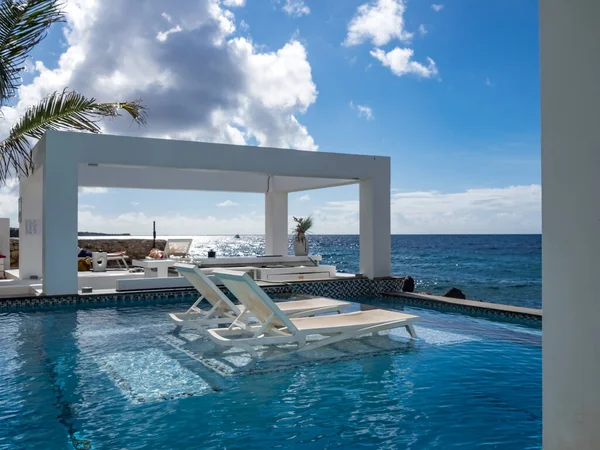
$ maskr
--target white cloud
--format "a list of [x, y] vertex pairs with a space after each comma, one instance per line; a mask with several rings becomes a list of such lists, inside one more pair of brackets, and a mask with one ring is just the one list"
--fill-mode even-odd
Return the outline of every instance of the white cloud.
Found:
[[5, 120], [0, 122], [0, 137], [7, 134], [9, 128], [25, 109], [53, 91], [69, 87], [104, 101], [142, 98], [149, 111], [148, 126], [141, 128], [133, 126], [129, 119], [104, 121], [101, 125], [104, 131], [111, 133], [239, 144], [254, 142], [266, 146], [316, 150], [317, 146], [308, 131], [297, 118], [316, 101], [317, 94], [305, 48], [298, 40], [292, 39], [281, 48], [266, 52], [248, 38], [233, 37], [236, 28], [234, 14], [223, 6], [244, 6], [241, 0], [169, 0], [146, 0], [142, 2], [87, 0], [71, 0], [66, 3], [65, 48], [57, 61], [35, 61], [35, 79], [19, 89], [18, 103], [0, 108]]
[[108, 189], [104, 187], [84, 187], [80, 189], [80, 193], [84, 195], [87, 194], [104, 194], [108, 193]]
[[162, 233], [172, 235], [188, 235], [209, 234], [232, 235], [243, 232], [249, 234], [264, 234], [264, 215], [252, 213], [231, 218], [220, 219], [213, 216], [191, 217], [179, 214], [167, 214], [156, 216], [149, 216], [142, 212], [133, 212], [116, 215], [109, 215], [97, 214], [93, 211], [80, 210], [78, 216], [78, 230], [100, 230], [105, 233], [129, 233], [133, 235], [148, 235], [148, 225], [156, 221]]
[[136, 201], [131, 201], [130, 204], [135, 207], [138, 206], [139, 206], [140, 203]]
[[283, 7], [283, 11], [287, 14], [294, 17], [301, 17], [302, 15], [306, 15], [310, 14], [310, 8], [305, 4], [303, 0], [285, 0]]
[[242, 7], [245, 5], [246, 1], [247, 0], [223, 0], [223, 4], [226, 6], [231, 7]]
[[419, 32], [421, 36], [423, 36], [427, 34], [429, 32], [424, 24], [420, 24], [422, 25], [419, 25]]
[[308, 195], [304, 195], [299, 198], [299, 201], [306, 202], [311, 200], [311, 197]]
[[374, 45], [379, 46], [385, 45], [393, 39], [398, 39], [402, 41], [409, 41], [412, 37], [412, 33], [407, 32], [405, 28], [403, 15], [405, 10], [405, 4], [404, 0], [374, 0], [369, 3], [364, 4], [358, 7], [357, 12], [348, 25], [347, 36], [344, 44], [350, 46], [361, 44], [370, 40]]
[[[513, 186], [502, 188], [469, 189], [458, 193], [443, 193], [436, 191], [422, 191], [398, 193], [393, 194], [391, 202], [392, 226], [392, 233], [403, 234], [421, 234], [536, 233], [541, 232], [541, 185], [531, 185], [529, 186]], [[358, 221], [359, 201], [343, 201], [341, 202], [329, 202], [319, 213], [319, 220], [327, 220], [341, 227], [339, 232], [358, 233]], [[342, 225], [346, 221], [348, 226]]]
[[12, 228], [19, 226], [16, 222], [18, 211], [18, 201], [19, 195], [18, 180], [16, 179], [8, 179], [5, 185], [0, 188], [0, 217], [9, 217], [13, 223], [11, 223]]
[[411, 74], [424, 78], [430, 78], [436, 76], [438, 72], [435, 62], [428, 56], [426, 65], [412, 60], [414, 52], [411, 48], [401, 48], [397, 47], [387, 53], [381, 49], [374, 49], [369, 53], [378, 60], [385, 66], [390, 68], [395, 75], [400, 76]]
[[440, 12], [444, 7], [444, 5], [442, 4], [432, 4], [431, 6], [434, 11], [436, 12]]
[[183, 31], [181, 27], [178, 25], [168, 30], [163, 32], [160, 32], [156, 35], [156, 39], [161, 42], [165, 42], [169, 36], [169, 35], [177, 33]]
[[355, 105], [351, 100], [350, 105], [350, 107], [358, 111], [358, 116], [360, 117], [364, 117], [367, 121], [374, 120], [375, 118], [373, 113], [371, 107], [370, 107], [366, 105]]
[[[392, 233], [403, 234], [535, 233], [541, 232], [541, 185], [526, 185], [500, 188], [481, 188], [452, 193], [433, 191], [394, 192], [391, 199]], [[147, 224], [156, 220], [164, 234], [179, 235], [197, 235], [201, 229], [203, 234], [215, 234], [232, 235], [237, 233], [264, 234], [264, 215], [255, 212], [243, 213], [227, 218], [204, 216], [199, 217], [168, 213], [158, 216], [150, 216], [140, 212], [131, 212], [124, 214], [102, 215], [80, 206], [79, 217], [79, 229], [116, 233], [148, 234]], [[353, 234], [359, 232], [359, 201], [333, 201], [312, 211], [315, 223], [314, 234]], [[0, 213], [11, 218], [17, 215], [17, 192], [12, 192], [6, 197], [5, 187], [0, 192]], [[291, 215], [288, 219], [290, 229], [294, 226]], [[4, 205], [10, 205], [10, 211], [2, 211]]]
[[239, 206], [239, 204], [230, 200], [225, 200], [225, 201], [218, 204], [216, 205], [219, 207], [228, 207]]

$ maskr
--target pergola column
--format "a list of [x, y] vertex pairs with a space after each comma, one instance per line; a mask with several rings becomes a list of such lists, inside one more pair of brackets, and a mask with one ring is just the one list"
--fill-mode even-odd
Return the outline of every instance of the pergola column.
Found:
[[600, 211], [598, 207], [600, 188], [600, 129], [599, 125], [600, 85], [600, 3], [596, 0], [543, 0], [539, 2], [540, 11], [542, 152], [542, 222], [543, 351], [543, 446], [545, 450], [600, 449], [600, 348], [598, 344], [600, 308], [598, 280], [600, 273]]
[[288, 194], [284, 192], [270, 192], [265, 194], [265, 254], [270, 255], [288, 255]]
[[43, 274], [43, 290], [46, 295], [55, 295], [72, 294], [78, 291], [77, 255], [78, 241], [78, 165], [73, 158], [48, 157], [48, 153], [59, 151], [61, 149], [53, 149], [47, 153], [43, 169], [43, 250], [42, 254]]
[[375, 179], [361, 180], [359, 190], [360, 212], [360, 272], [370, 278], [391, 276], [391, 243], [390, 178], [389, 170]]

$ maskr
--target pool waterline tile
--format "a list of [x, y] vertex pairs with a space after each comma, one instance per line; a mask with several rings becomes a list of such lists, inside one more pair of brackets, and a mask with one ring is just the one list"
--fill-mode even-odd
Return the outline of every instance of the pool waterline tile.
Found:
[[[140, 292], [93, 295], [55, 296], [50, 297], [46, 296], [6, 299], [0, 299], [0, 311], [27, 311], [67, 306], [84, 306], [95, 305], [102, 306], [128, 304], [133, 305], [140, 303], [144, 304], [171, 303], [193, 298], [198, 293], [193, 289]], [[381, 279], [369, 279], [365, 278], [292, 282], [263, 286], [264, 290], [271, 296], [304, 295], [309, 295], [342, 299], [365, 298], [379, 296], [385, 296], [390, 299], [394, 298], [389, 293], [399, 292], [403, 289], [404, 277], [392, 277]], [[474, 308], [467, 305], [445, 305], [425, 299], [404, 297], [398, 299], [399, 303], [463, 313], [481, 315], [500, 320], [520, 320], [539, 324], [542, 318], [515, 311], [507, 311], [491, 308]]]

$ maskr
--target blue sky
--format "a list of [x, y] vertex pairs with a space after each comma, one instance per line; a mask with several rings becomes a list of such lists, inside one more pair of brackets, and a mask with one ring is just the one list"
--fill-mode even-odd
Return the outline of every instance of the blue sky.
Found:
[[[126, 119], [107, 123], [105, 132], [224, 142], [255, 144], [328, 151], [392, 156], [392, 231], [396, 233], [515, 233], [540, 232], [540, 147], [537, 1], [529, 0], [458, 0], [435, 3], [419, 0], [304, 0], [242, 0], [152, 1], [132, 12], [131, 2], [117, 0], [108, 4], [94, 0], [68, 0], [66, 25], [55, 27], [35, 52], [16, 105], [3, 108], [8, 123], [29, 105], [56, 89], [70, 87], [103, 100], [142, 98], [150, 106], [147, 129], [133, 129]], [[80, 230], [144, 233], [155, 219], [163, 234], [261, 233], [264, 211], [261, 195], [98, 189], [80, 194]], [[317, 233], [357, 232], [357, 187], [344, 187], [290, 196], [290, 215], [315, 214]], [[8, 205], [15, 193], [5, 188], [0, 194], [5, 213], [14, 217], [14, 208]]]

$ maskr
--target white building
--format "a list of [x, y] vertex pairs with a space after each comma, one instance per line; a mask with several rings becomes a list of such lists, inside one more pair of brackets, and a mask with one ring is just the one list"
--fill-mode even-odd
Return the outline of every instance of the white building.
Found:
[[44, 295], [75, 294], [78, 290], [77, 272], [78, 190], [79, 186], [244, 192], [263, 193], [265, 197], [265, 214], [266, 254], [288, 255], [288, 193], [358, 183], [360, 187], [360, 268], [362, 274], [371, 278], [391, 276], [390, 237], [390, 159], [386, 157], [314, 152], [193, 142], [49, 131], [33, 149], [35, 169], [32, 175], [20, 181], [20, 279], [29, 279], [33, 276], [41, 279]]
[[541, 112], [542, 143], [543, 315], [543, 437], [545, 450], [600, 450], [600, 297], [600, 211], [596, 205], [600, 197], [600, 2], [596, 0], [540, 0]]

